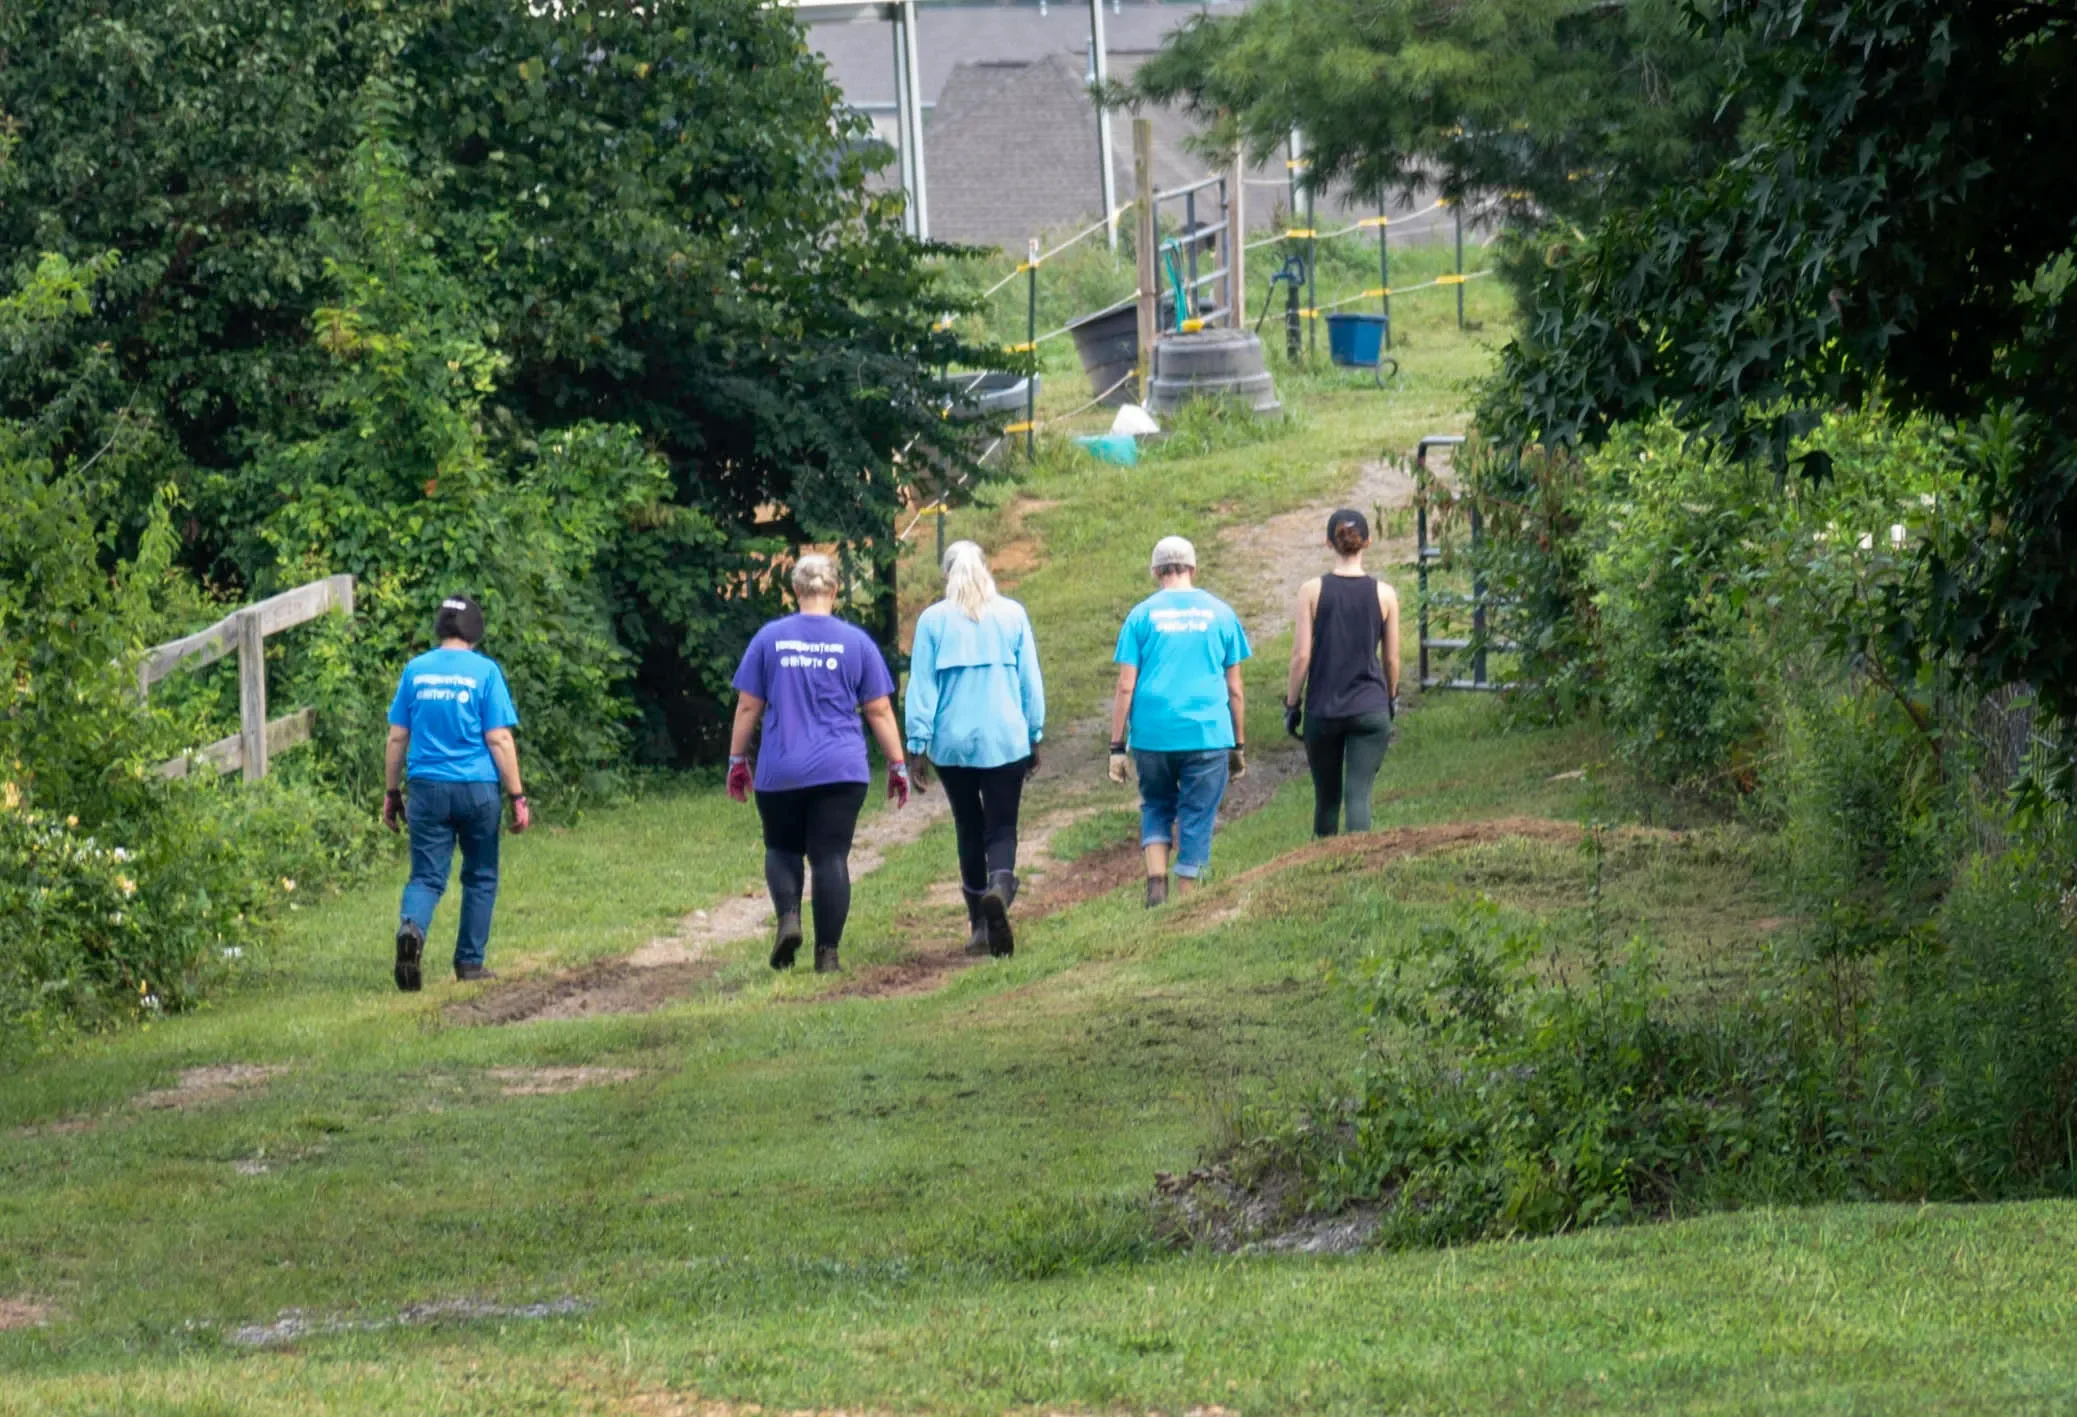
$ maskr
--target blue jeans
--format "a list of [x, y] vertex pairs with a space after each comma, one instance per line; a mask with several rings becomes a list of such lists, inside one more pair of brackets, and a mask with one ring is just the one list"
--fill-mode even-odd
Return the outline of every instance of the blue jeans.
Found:
[[1209, 862], [1215, 817], [1228, 782], [1228, 749], [1197, 751], [1134, 751], [1142, 805], [1142, 847], [1175, 841], [1174, 873], [1187, 880], [1198, 876]]
[[407, 814], [411, 852], [411, 875], [402, 895], [400, 916], [429, 933], [435, 909], [447, 886], [454, 848], [459, 841], [463, 859], [461, 874], [463, 894], [454, 960], [455, 966], [481, 966], [485, 959], [499, 877], [499, 838], [502, 816], [500, 787], [495, 782], [455, 782], [414, 780], [408, 785]]

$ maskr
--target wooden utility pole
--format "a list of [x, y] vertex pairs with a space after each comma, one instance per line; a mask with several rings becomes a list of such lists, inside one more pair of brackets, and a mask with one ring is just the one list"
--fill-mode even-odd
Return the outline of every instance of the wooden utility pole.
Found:
[[1136, 233], [1135, 250], [1138, 286], [1137, 314], [1139, 378], [1139, 402], [1146, 403], [1151, 372], [1153, 346], [1158, 334], [1159, 291], [1158, 226], [1153, 183], [1153, 143], [1151, 119], [1142, 117], [1133, 119]]
[[1246, 166], [1243, 156], [1236, 150], [1227, 179], [1226, 249], [1228, 325], [1235, 329], [1245, 328], [1245, 264], [1246, 226], [1244, 204]]

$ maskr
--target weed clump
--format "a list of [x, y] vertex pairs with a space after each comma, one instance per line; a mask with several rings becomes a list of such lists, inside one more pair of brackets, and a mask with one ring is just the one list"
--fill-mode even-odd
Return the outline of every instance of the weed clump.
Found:
[[1889, 948], [1848, 961], [1854, 987], [1841, 990], [1839, 961], [1794, 944], [1765, 962], [1751, 989], [1703, 1006], [1668, 995], [1655, 943], [1641, 936], [1614, 948], [1598, 933], [1583, 966], [1565, 966], [1549, 937], [1482, 899], [1367, 960], [1354, 985], [1364, 1014], [1364, 1051], [1350, 1088], [1287, 1117], [1250, 1119], [1255, 1168], [1289, 1166], [1305, 1176], [1315, 1210], [1377, 1203], [1387, 1244], [1438, 1244], [1552, 1232], [1726, 1207], [1835, 1200], [1971, 1200], [2069, 1194], [2077, 1180], [2077, 903], [2068, 860], [2032, 844], [1976, 860], [1928, 926]]

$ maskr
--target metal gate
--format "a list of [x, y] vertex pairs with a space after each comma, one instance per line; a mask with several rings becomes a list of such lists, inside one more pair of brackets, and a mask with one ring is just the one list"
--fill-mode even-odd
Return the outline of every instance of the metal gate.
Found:
[[[1489, 678], [1488, 651], [1510, 651], [1517, 647], [1512, 642], [1491, 637], [1491, 615], [1498, 602], [1490, 595], [1478, 554], [1483, 542], [1482, 518], [1476, 499], [1467, 499], [1472, 575], [1470, 594], [1434, 587], [1430, 579], [1445, 567], [1445, 546], [1430, 540], [1437, 519], [1431, 516], [1432, 491], [1436, 480], [1427, 463], [1430, 448], [1460, 446], [1466, 441], [1463, 435], [1431, 435], [1420, 440], [1415, 451], [1417, 579], [1418, 584], [1419, 682], [1423, 689], [1505, 690], [1513, 685]], [[1470, 651], [1471, 675], [1444, 677], [1438, 670], [1438, 657], [1456, 655]], [[1469, 611], [1468, 634], [1438, 634], [1438, 622], [1460, 623], [1464, 611]]]

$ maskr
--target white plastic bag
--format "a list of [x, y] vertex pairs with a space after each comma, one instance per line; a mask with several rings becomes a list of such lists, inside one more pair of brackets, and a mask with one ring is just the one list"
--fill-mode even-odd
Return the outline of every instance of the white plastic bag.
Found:
[[1153, 417], [1142, 407], [1133, 403], [1126, 403], [1120, 407], [1114, 419], [1111, 431], [1114, 435], [1124, 435], [1136, 437], [1160, 433], [1160, 427]]

